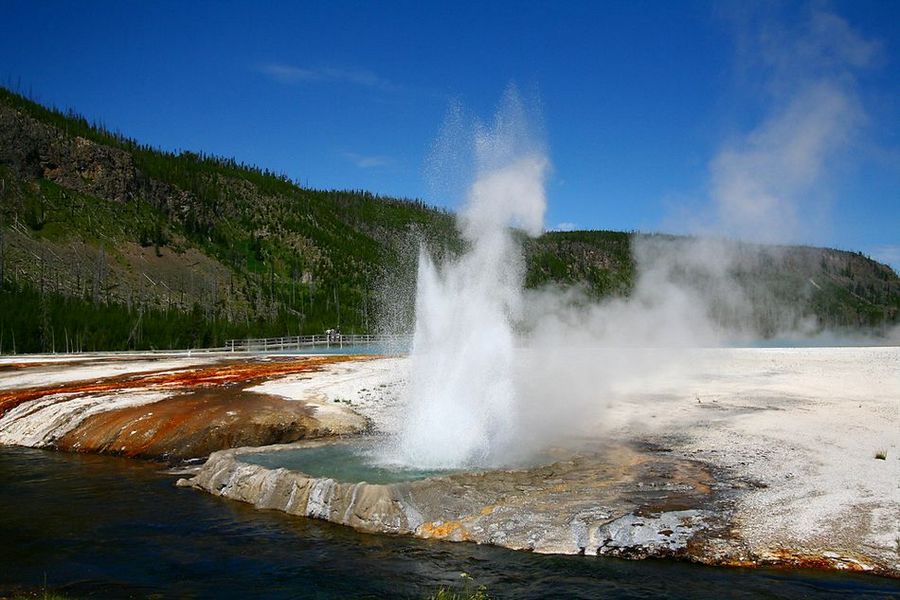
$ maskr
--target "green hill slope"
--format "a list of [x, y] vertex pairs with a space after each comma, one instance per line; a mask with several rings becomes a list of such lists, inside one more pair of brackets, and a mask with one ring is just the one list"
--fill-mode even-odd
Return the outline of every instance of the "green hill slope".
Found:
[[[374, 331], [383, 292], [392, 292], [410, 271], [418, 242], [426, 242], [435, 252], [459, 250], [453, 215], [420, 202], [381, 197], [362, 191], [323, 191], [302, 188], [282, 176], [225, 159], [188, 152], [175, 154], [153, 149], [90, 124], [78, 116], [49, 109], [0, 88], [0, 352], [15, 352], [216, 346], [231, 337], [316, 333], [338, 325], [345, 333]], [[881, 326], [897, 322], [900, 288], [895, 272], [860, 255], [832, 250], [796, 248], [741, 275], [749, 282], [765, 281], [825, 326]], [[583, 285], [593, 298], [629, 293], [634, 281], [630, 234], [615, 232], [555, 232], [525, 243], [528, 265], [527, 284], [533, 288], [550, 282]]]

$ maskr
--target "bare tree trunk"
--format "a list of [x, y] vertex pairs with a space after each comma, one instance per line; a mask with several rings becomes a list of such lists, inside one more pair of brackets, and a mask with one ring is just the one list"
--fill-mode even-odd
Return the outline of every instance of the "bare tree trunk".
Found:
[[340, 301], [338, 291], [336, 286], [332, 289], [334, 289], [334, 295], [336, 307], [337, 319], [337, 326], [339, 329], [341, 324], [340, 305]]
[[104, 276], [105, 258], [105, 252], [103, 247], [101, 246], [96, 258], [92, 295], [94, 304], [98, 303], [100, 299], [100, 294]]
[[2, 221], [0, 221], [0, 288], [5, 281], [5, 240], [4, 229]]
[[45, 250], [42, 245], [41, 251], [40, 262], [40, 292], [42, 299], [45, 292]]

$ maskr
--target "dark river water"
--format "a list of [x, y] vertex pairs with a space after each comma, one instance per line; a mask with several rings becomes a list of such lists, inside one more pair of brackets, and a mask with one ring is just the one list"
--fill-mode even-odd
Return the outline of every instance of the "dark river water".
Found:
[[0, 448], [0, 596], [44, 586], [72, 598], [426, 598], [440, 586], [459, 586], [463, 571], [488, 589], [491, 598], [866, 598], [900, 598], [900, 581], [871, 577], [809, 572], [712, 568], [668, 561], [625, 561], [592, 557], [558, 557], [534, 555], [495, 548], [360, 534], [336, 525], [269, 512], [174, 486], [174, 477], [159, 473], [154, 465], [124, 459], [67, 455], [27, 449]]

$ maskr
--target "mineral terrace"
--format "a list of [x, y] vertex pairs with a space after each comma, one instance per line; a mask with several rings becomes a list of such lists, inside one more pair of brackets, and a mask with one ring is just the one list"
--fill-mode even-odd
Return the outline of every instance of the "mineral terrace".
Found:
[[361, 530], [482, 543], [546, 553], [582, 553], [630, 557], [673, 556], [705, 563], [739, 565], [773, 564], [855, 570], [900, 577], [900, 348], [692, 349], [685, 360], [692, 368], [653, 376], [605, 392], [592, 437], [548, 451], [548, 460], [530, 469], [457, 474], [389, 485], [337, 481], [243, 462], [243, 455], [311, 444], [342, 443], [355, 436], [393, 430], [404, 409], [398, 400], [407, 364], [403, 358], [172, 356], [95, 357], [70, 361], [48, 358], [0, 362], [0, 443], [176, 460], [211, 455], [204, 465], [178, 484], [269, 509], [341, 523]]
[[175, 462], [193, 458], [204, 458], [215, 450], [240, 446], [272, 444], [361, 431], [366, 420], [344, 406], [322, 405], [314, 401], [296, 401], [247, 389], [276, 376], [306, 377], [348, 357], [254, 357], [237, 360], [227, 355], [192, 357], [186, 355], [164, 356], [137, 356], [92, 357], [74, 360], [54, 359], [0, 362], [0, 443], [69, 451], [102, 453]]

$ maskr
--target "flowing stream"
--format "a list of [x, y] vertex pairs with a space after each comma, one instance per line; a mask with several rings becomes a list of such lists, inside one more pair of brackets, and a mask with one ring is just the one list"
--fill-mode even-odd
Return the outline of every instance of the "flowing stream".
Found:
[[491, 547], [363, 534], [323, 522], [284, 515], [174, 487], [174, 477], [160, 473], [156, 465], [118, 458], [64, 454], [5, 446], [0, 451], [0, 596], [44, 586], [72, 598], [200, 597], [205, 598], [426, 598], [440, 586], [460, 586], [465, 571], [495, 599], [568, 598], [887, 598], [900, 596], [900, 581], [850, 574], [714, 568], [663, 560], [625, 561], [592, 557], [534, 555]]

